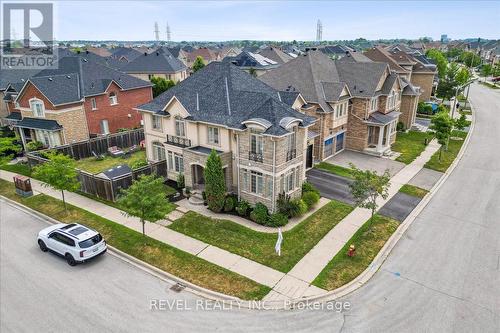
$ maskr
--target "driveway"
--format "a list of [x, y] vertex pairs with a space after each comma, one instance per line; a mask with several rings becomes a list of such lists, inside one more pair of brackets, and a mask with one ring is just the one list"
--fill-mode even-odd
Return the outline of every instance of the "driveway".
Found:
[[353, 198], [351, 195], [349, 185], [352, 181], [346, 178], [324, 171], [316, 169], [312, 169], [306, 172], [307, 181], [317, 187], [323, 197], [340, 201], [349, 204], [354, 204]]
[[375, 171], [379, 174], [383, 174], [383, 172], [388, 168], [392, 176], [405, 167], [405, 164], [403, 163], [386, 158], [383, 158], [365, 154], [358, 152], [345, 150], [340, 153], [324, 161], [331, 164], [338, 165], [344, 167], [349, 168], [349, 163], [353, 163], [357, 168], [364, 170], [370, 170]]
[[412, 196], [405, 193], [398, 192], [380, 209], [378, 213], [385, 216], [390, 217], [400, 222], [404, 221], [408, 215], [409, 215], [422, 199], [417, 197]]

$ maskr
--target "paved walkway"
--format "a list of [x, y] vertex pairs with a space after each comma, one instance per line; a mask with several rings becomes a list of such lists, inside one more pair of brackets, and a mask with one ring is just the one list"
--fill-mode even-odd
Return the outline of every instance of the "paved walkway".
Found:
[[[264, 285], [271, 287], [275, 286], [279, 280], [283, 278], [285, 274], [271, 268], [200, 241], [164, 227], [169, 221], [165, 220], [158, 223], [145, 222], [145, 233], [150, 237], [160, 241], [232, 271]], [[142, 233], [142, 224], [138, 218], [124, 216], [123, 212], [110, 206], [75, 193], [65, 191], [66, 201], [71, 204], [137, 231]], [[31, 181], [35, 194], [41, 193], [61, 200], [61, 192], [48, 187], [42, 186], [42, 182], [32, 178]], [[4, 170], [0, 170], [0, 178], [8, 181], [12, 181], [15, 174]], [[178, 213], [169, 213], [178, 215], [183, 213], [182, 207]]]
[[[275, 291], [267, 295], [264, 300], [272, 300], [285, 299], [295, 297], [299, 290], [310, 284], [330, 261], [343, 247], [361, 226], [370, 218], [371, 214], [370, 210], [358, 207], [354, 210], [325, 235], [325, 237], [318, 242], [315, 247], [300, 260], [285, 277], [281, 279], [273, 289]], [[423, 152], [411, 164], [407, 165], [391, 178], [391, 185], [389, 189], [389, 195], [387, 199], [380, 198], [377, 202], [380, 208], [393, 197], [399, 190], [401, 186], [409, 182], [423, 167], [440, 146], [435, 140], [432, 140]], [[290, 288], [291, 284], [296, 288]]]

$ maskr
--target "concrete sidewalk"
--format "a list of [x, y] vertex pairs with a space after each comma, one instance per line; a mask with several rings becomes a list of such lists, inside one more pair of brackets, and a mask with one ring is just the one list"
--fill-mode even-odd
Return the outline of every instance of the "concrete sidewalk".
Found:
[[[299, 288], [310, 284], [330, 261], [343, 247], [362, 225], [370, 218], [371, 214], [370, 210], [358, 207], [354, 210], [325, 235], [310, 252], [306, 254], [278, 284], [272, 290], [281, 291], [279, 295], [272, 293], [269, 294], [263, 299], [268, 300], [278, 300], [280, 295], [284, 299], [293, 298], [296, 294], [295, 290], [289, 287], [290, 279], [295, 279], [295, 287]], [[380, 208], [393, 197], [398, 192], [402, 185], [407, 183], [422, 169], [425, 164], [441, 146], [433, 139], [423, 152], [410, 164], [406, 166], [391, 178], [391, 185], [389, 189], [389, 195], [387, 199], [380, 198], [377, 202]], [[286, 290], [290, 290], [287, 294]]]
[[[266, 266], [213, 246], [167, 228], [158, 223], [145, 222], [145, 231], [146, 235], [160, 241], [232, 271], [271, 288], [275, 286], [285, 275], [285, 274]], [[73, 205], [81, 208], [142, 233], [142, 224], [138, 218], [125, 216], [121, 210], [91, 199], [73, 192], [65, 191], [66, 202]], [[61, 200], [61, 192], [45, 186], [38, 180], [31, 178], [32, 187], [35, 194], [41, 193]], [[11, 172], [0, 170], [0, 178], [12, 182], [15, 174]]]

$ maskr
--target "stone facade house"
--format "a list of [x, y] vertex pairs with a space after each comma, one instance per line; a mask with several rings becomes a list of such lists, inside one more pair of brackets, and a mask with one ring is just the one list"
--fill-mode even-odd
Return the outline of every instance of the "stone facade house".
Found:
[[305, 178], [305, 167], [306, 145], [309, 127], [314, 124], [314, 119], [298, 111], [303, 102], [301, 95], [282, 92], [274, 89], [227, 62], [213, 62], [179, 84], [165, 92], [149, 103], [138, 106], [137, 109], [143, 113], [147, 158], [152, 161], [167, 159], [168, 177], [175, 181], [180, 173], [184, 174], [186, 187], [190, 188], [195, 196], [204, 190], [204, 170], [208, 155], [214, 149], [222, 158], [227, 190], [238, 194], [239, 198], [254, 204], [260, 202], [264, 204], [272, 211], [276, 211], [276, 203], [279, 193], [284, 192], [295, 198], [301, 195], [301, 186]]
[[276, 89], [291, 92], [300, 93], [306, 102], [301, 108], [302, 112], [317, 119], [316, 123], [310, 128], [308, 138], [308, 150], [309, 154], [306, 163], [307, 168], [312, 167], [314, 162], [322, 161], [341, 151], [345, 148], [345, 138], [347, 129], [349, 102], [352, 96], [346, 83], [340, 80], [335, 62], [322, 52], [318, 51], [310, 51], [259, 77], [259, 79]]
[[14, 89], [17, 95], [12, 95], [11, 105], [13, 105], [11, 115], [16, 114], [18, 118], [13, 125], [18, 129], [24, 145], [30, 141], [41, 141], [47, 148], [85, 140], [94, 136], [116, 132], [122, 128], [133, 128], [141, 126], [141, 115], [133, 108], [152, 99], [152, 91], [150, 83], [125, 74], [100, 64], [77, 56], [61, 58], [58, 63], [58, 69], [51, 69], [43, 70], [27, 80], [20, 88]]

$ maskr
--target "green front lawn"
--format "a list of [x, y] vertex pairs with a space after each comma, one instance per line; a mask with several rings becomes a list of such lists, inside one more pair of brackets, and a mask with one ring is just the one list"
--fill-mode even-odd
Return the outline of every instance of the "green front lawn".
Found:
[[321, 162], [316, 165], [315, 164], [315, 168], [347, 178], [352, 179], [354, 179], [353, 171], [349, 168], [344, 167], [337, 165], [332, 164], [325, 162]]
[[[383, 216], [375, 215], [373, 223], [366, 222], [352, 237], [327, 265], [311, 284], [327, 290], [333, 290], [346, 284], [361, 274], [372, 262], [386, 242], [399, 226], [399, 222]], [[347, 255], [350, 244], [354, 244], [356, 248], [356, 253], [352, 258]]]
[[75, 167], [93, 174], [96, 174], [119, 165], [126, 164], [131, 167], [135, 163], [139, 161], [146, 161], [146, 154], [145, 150], [140, 150], [131, 154], [131, 156], [127, 158], [119, 157], [113, 157], [106, 154], [103, 160], [98, 160], [94, 157], [85, 158], [76, 161]]
[[0, 164], [0, 169], [4, 170], [18, 174], [30, 177], [31, 175], [31, 170], [28, 164], [23, 164], [17, 163], [19, 164]]
[[397, 161], [409, 164], [419, 156], [426, 147], [424, 141], [426, 138], [430, 141], [433, 137], [429, 134], [424, 132], [412, 131], [405, 132], [407, 133], [399, 132], [398, 131], [395, 143], [391, 147], [392, 150], [402, 154], [395, 160]]
[[436, 171], [445, 172], [452, 163], [458, 154], [464, 142], [468, 132], [457, 131], [453, 131], [452, 137], [459, 137], [463, 139], [457, 140], [450, 139], [449, 142], [448, 149], [446, 152], [443, 148], [441, 162], [439, 159], [440, 151], [438, 150], [425, 165], [425, 167]]
[[283, 242], [280, 257], [275, 252], [275, 246], [277, 238], [277, 234], [258, 232], [230, 221], [213, 219], [193, 212], [189, 212], [169, 226], [169, 228], [218, 247], [260, 263], [285, 273], [291, 270], [300, 259], [306, 254], [336, 225], [354, 209], [350, 206], [333, 200], [292, 229], [283, 233]]
[[399, 192], [400, 192], [413, 196], [420, 198], [423, 198], [429, 191], [426, 190], [416, 186], [408, 184], [404, 184], [399, 190]]
[[108, 244], [122, 251], [154, 266], [200, 286], [223, 293], [248, 300], [262, 299], [271, 289], [247, 278], [185, 252], [149, 237], [145, 237], [138, 232], [72, 205], [68, 205], [68, 213], [64, 211], [62, 201], [42, 194], [28, 198], [22, 198], [15, 194], [13, 184], [0, 179], [0, 194], [60, 221], [66, 223], [78, 222], [96, 230], [102, 234]]

